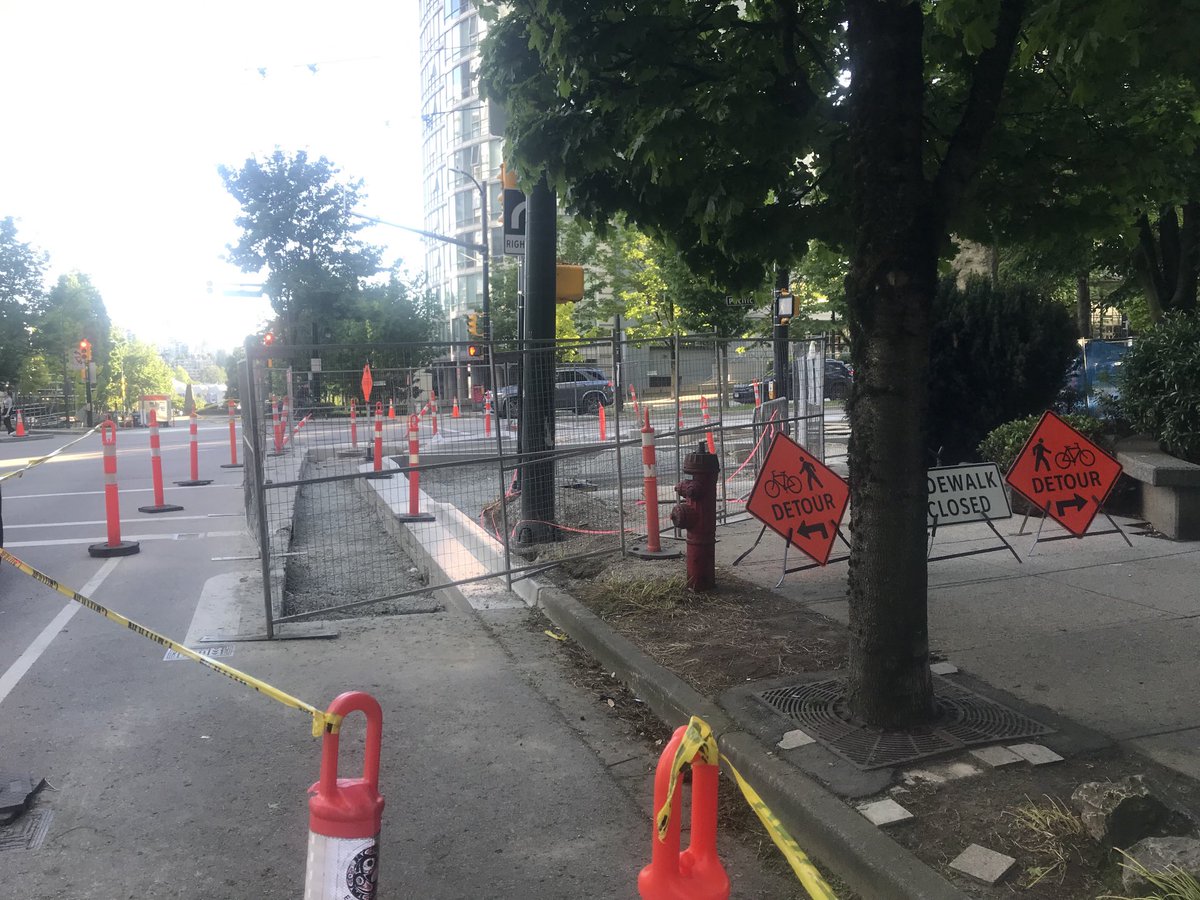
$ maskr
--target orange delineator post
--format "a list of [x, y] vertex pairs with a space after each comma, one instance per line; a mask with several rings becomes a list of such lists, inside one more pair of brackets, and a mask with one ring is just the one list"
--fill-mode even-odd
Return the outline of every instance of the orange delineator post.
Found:
[[453, 399], [452, 413], [451, 418], [456, 419], [461, 417], [458, 399], [456, 395]]
[[409, 513], [396, 515], [399, 521], [433, 521], [433, 515], [420, 513], [419, 490], [419, 446], [420, 420], [417, 415], [409, 415], [408, 439], [409, 447], [409, 467], [406, 473], [409, 484]]
[[484, 431], [485, 437], [490, 437], [492, 432], [491, 409], [491, 396], [490, 392], [485, 392], [484, 397], [484, 411], [483, 415], [484, 421]]
[[[274, 451], [277, 455], [282, 453], [283, 445], [283, 437], [280, 414], [280, 407], [277, 399], [272, 398], [272, 414]], [[195, 478], [195, 473], [192, 477]]]
[[605, 442], [607, 438], [606, 411], [603, 403], [601, 403], [598, 410], [598, 417], [599, 439], [601, 442]]
[[671, 798], [670, 816], [665, 837], [660, 840], [654, 818], [666, 802], [673, 762], [687, 730], [680, 726], [663, 750], [656, 770], [652, 819], [652, 852], [650, 864], [641, 870], [638, 877], [638, 891], [642, 900], [727, 900], [730, 896], [730, 881], [717, 853], [717, 821], [719, 766], [703, 761], [698, 754], [692, 758], [690, 844], [686, 851], [680, 852], [683, 783], [682, 772], [677, 778], [675, 790]]
[[109, 557], [131, 555], [140, 552], [140, 544], [135, 541], [122, 541], [120, 533], [120, 520], [116, 457], [116, 427], [110, 420], [101, 424], [101, 436], [103, 455], [104, 487], [107, 533], [107, 542], [90, 545], [88, 549], [89, 555], [95, 557]]
[[630, 393], [634, 405], [635, 421], [641, 418], [641, 412], [635, 386], [630, 384]]
[[189, 450], [190, 464], [190, 479], [186, 480], [176, 481], [175, 484], [181, 486], [199, 486], [211, 484], [211, 479], [199, 479], [198, 452], [197, 419], [194, 409], [190, 415], [189, 431], [190, 435], [190, 446]]
[[149, 425], [154, 501], [154, 505], [138, 507], [139, 511], [145, 513], [158, 513], [176, 511], [182, 511], [184, 507], [165, 503], [159, 427], [156, 410], [151, 408], [149, 412]]
[[753, 381], [753, 387], [755, 407], [757, 408], [761, 407], [762, 403], [760, 387], [760, 383], [757, 381]]
[[358, 449], [356, 400], [352, 398], [350, 405], [350, 426], [351, 444], [353, 449]]
[[715, 455], [716, 453], [715, 444], [713, 434], [710, 428], [710, 417], [708, 409], [708, 403], [705, 396], [701, 394], [700, 403], [702, 414], [702, 421], [706, 431], [706, 440], [708, 452]]
[[644, 481], [644, 495], [647, 524], [647, 551], [654, 552], [661, 552], [659, 520], [656, 460], [655, 432], [650, 423], [649, 409], [645, 411], [644, 425], [641, 431], [642, 437], [642, 453]]
[[[236, 420], [235, 414], [236, 410], [236, 401], [227, 401], [229, 422], [230, 457], [231, 457], [229, 464], [223, 464], [221, 468], [239, 468], [243, 465], [238, 462], [237, 449], [237, 443]], [[151, 421], [154, 421], [156, 417], [155, 411], [151, 409]]]
[[23, 419], [23, 415], [21, 410], [18, 410], [16, 414], [17, 418], [14, 436], [17, 437], [26, 437], [27, 435]]
[[435, 438], [438, 434], [437, 405], [436, 395], [431, 391], [429, 405], [431, 418], [432, 434]]
[[375, 419], [374, 428], [375, 432], [374, 445], [374, 454], [373, 468], [374, 472], [382, 472], [383, 439], [382, 436], [383, 418], [382, 401], [377, 401], [375, 412]]

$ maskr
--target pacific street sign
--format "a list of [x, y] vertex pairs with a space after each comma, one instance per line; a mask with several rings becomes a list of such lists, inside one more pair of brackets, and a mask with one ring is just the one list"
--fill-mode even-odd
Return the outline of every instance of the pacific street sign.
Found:
[[827, 563], [848, 503], [849, 487], [837, 474], [783, 433], [777, 433], [769, 449], [747, 503], [747, 511], [822, 566]]
[[1006, 482], [1075, 536], [1083, 536], [1123, 469], [1118, 462], [1052, 412], [1046, 411], [1006, 476]]
[[927, 471], [928, 504], [927, 509], [927, 527], [1010, 518], [1012, 514], [998, 467], [994, 462], [933, 468]]

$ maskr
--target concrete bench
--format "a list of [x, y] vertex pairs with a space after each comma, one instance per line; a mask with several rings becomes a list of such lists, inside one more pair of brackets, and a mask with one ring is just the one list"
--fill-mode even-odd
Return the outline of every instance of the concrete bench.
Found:
[[1159, 531], [1176, 540], [1200, 540], [1200, 466], [1166, 454], [1151, 446], [1132, 445], [1124, 449], [1118, 449], [1116, 455], [1126, 475], [1140, 483], [1142, 516]]

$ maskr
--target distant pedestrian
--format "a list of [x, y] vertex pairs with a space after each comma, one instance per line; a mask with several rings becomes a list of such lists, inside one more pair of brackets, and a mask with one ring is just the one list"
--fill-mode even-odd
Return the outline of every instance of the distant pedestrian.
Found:
[[6, 390], [5, 394], [0, 402], [0, 419], [9, 435], [14, 434], [14, 428], [12, 420], [14, 405], [15, 402], [11, 390]]
[[1050, 466], [1047, 457], [1048, 452], [1044, 444], [1044, 438], [1039, 437], [1037, 442], [1031, 450], [1035, 460], [1035, 465], [1034, 470], [1036, 473], [1043, 465], [1049, 472]]

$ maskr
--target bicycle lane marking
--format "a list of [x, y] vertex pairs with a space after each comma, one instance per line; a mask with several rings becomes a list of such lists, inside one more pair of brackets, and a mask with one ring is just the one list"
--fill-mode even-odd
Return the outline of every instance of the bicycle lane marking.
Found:
[[[79, 604], [68, 601], [64, 607], [58, 614], [28, 646], [11, 666], [0, 677], [0, 705], [73, 617], [82, 608]], [[114, 557], [106, 561], [92, 578], [82, 588], [81, 593], [88, 595], [96, 591], [121, 561], [121, 557]]]

